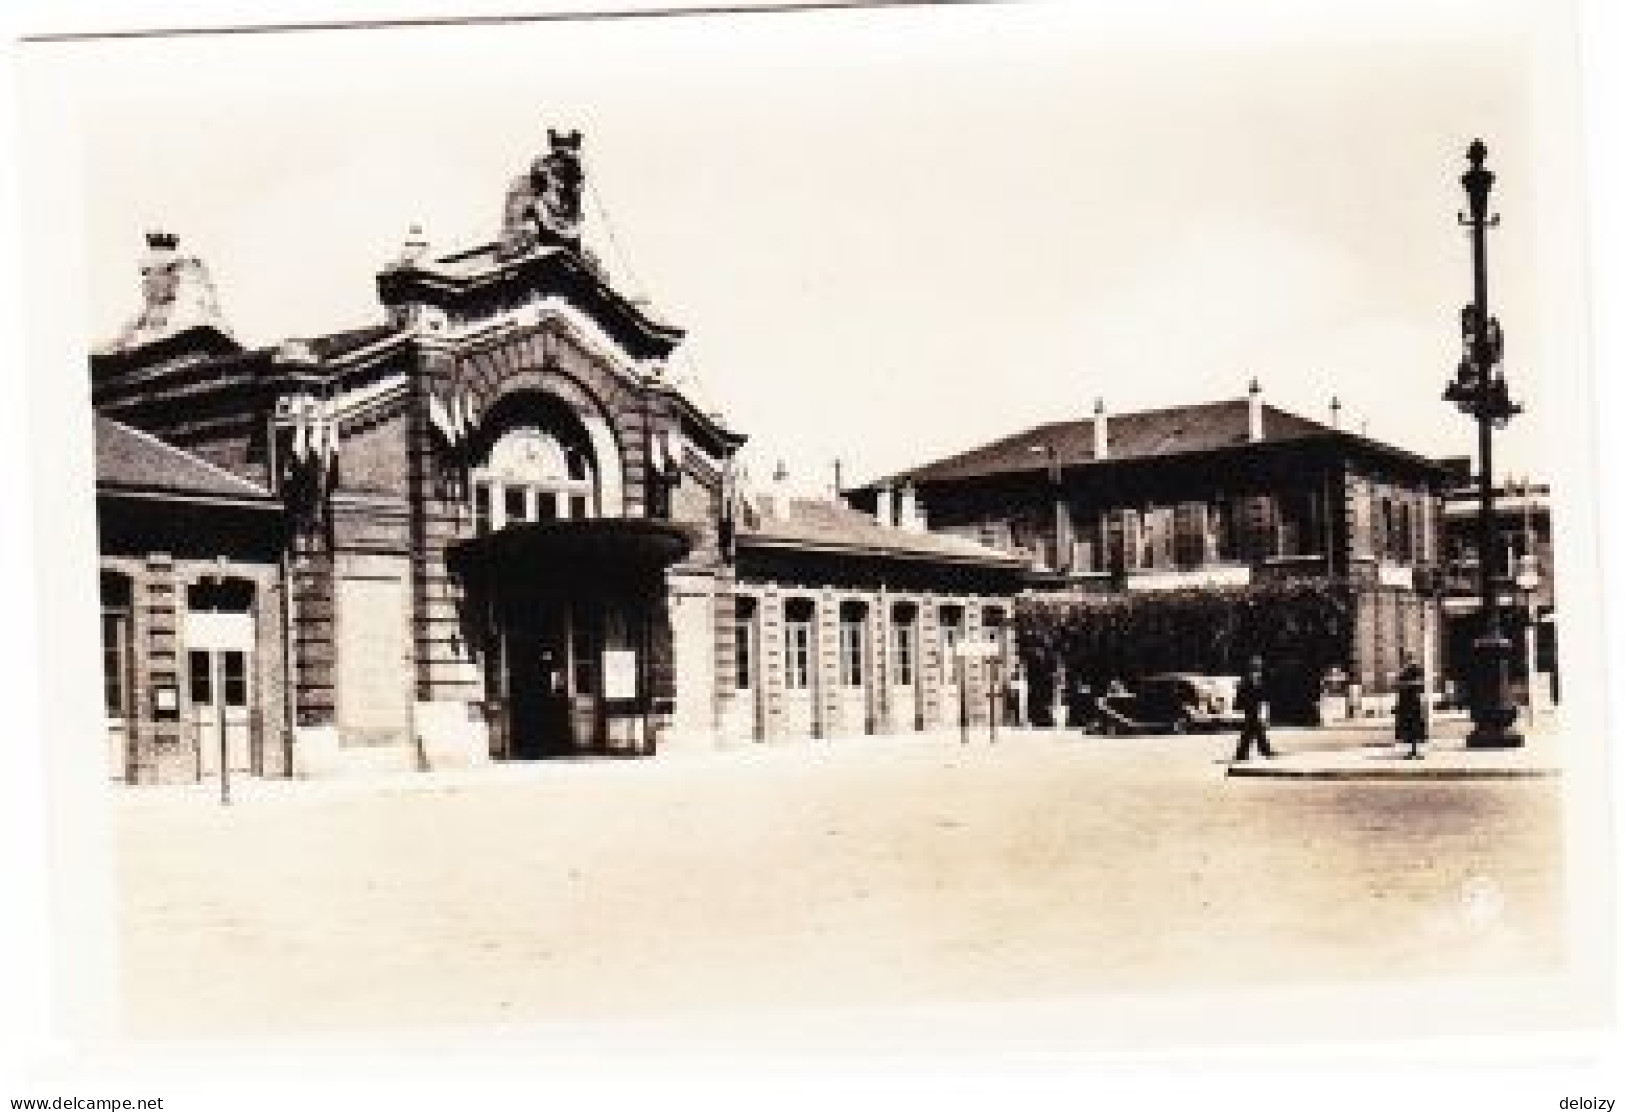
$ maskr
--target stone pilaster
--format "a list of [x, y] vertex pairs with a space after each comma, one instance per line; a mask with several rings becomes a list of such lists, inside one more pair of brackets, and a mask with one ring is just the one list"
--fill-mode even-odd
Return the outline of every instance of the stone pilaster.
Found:
[[292, 568], [296, 726], [303, 728], [331, 728], [336, 725], [334, 675], [335, 650], [334, 603], [334, 560], [324, 537], [310, 530], [300, 529], [293, 539]]
[[815, 679], [814, 708], [814, 737], [831, 738], [842, 729], [839, 678], [839, 604], [833, 589], [827, 587], [817, 591], [814, 623]]
[[[148, 783], [174, 783], [198, 780], [199, 772], [196, 738], [182, 714], [184, 673], [179, 632], [181, 604], [175, 562], [167, 552], [149, 555], [136, 585], [139, 592], [137, 606], [141, 610], [138, 685], [135, 695], [137, 714], [144, 728], [138, 752], [136, 780]], [[156, 705], [157, 691], [174, 692], [174, 707], [164, 710]]]
[[774, 739], [784, 736], [784, 705], [786, 677], [784, 603], [783, 594], [776, 585], [768, 585], [762, 593], [758, 613], [759, 649], [761, 660], [759, 676], [762, 688], [763, 716], [762, 732], [764, 739]]

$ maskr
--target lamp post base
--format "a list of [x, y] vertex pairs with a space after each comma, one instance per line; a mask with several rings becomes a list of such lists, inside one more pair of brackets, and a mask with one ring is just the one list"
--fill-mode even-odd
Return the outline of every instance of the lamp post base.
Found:
[[1471, 709], [1473, 728], [1466, 738], [1466, 746], [1471, 749], [1496, 749], [1522, 747], [1525, 737], [1516, 729], [1517, 710], [1511, 699], [1509, 670], [1512, 644], [1496, 630], [1476, 640], [1473, 645], [1475, 681]]

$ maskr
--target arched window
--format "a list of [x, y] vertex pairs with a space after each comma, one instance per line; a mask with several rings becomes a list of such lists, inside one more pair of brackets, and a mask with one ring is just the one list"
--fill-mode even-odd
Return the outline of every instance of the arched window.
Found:
[[894, 686], [914, 686], [916, 673], [918, 606], [910, 602], [894, 603], [892, 611], [891, 644], [892, 682]]
[[597, 473], [589, 446], [573, 442], [538, 424], [528, 423], [511, 426], [492, 443], [483, 464], [471, 470], [475, 532], [483, 533], [517, 523], [598, 517], [600, 510]]

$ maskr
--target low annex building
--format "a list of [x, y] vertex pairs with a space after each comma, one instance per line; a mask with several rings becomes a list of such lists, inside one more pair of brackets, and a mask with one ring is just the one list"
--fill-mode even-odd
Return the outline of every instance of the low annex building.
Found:
[[616, 290], [581, 238], [581, 135], [549, 132], [549, 148], [510, 184], [495, 240], [438, 255], [417, 232], [376, 280], [386, 320], [347, 331], [248, 348], [228, 328], [205, 265], [165, 232], [149, 235], [140, 316], [90, 360], [96, 421], [106, 706], [112, 775], [133, 782], [192, 780], [219, 769], [266, 775], [313, 775], [362, 767], [421, 767], [590, 753], [645, 755], [676, 748], [925, 729], [987, 715], [1023, 561], [978, 543], [883, 525], [843, 504], [740, 489], [735, 459], [746, 437], [697, 405], [664, 370], [684, 333]]

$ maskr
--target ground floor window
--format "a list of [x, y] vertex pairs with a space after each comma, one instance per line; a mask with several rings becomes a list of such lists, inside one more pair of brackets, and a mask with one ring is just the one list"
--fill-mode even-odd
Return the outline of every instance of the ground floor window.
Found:
[[734, 687], [739, 690], [746, 690], [754, 687], [754, 667], [756, 604], [754, 599], [740, 598], [735, 601], [734, 644]]
[[211, 654], [205, 650], [191, 650], [188, 655], [189, 659], [189, 688], [190, 700], [194, 706], [205, 706], [213, 704], [213, 672]]
[[898, 686], [913, 686], [915, 670], [915, 630], [912, 624], [894, 626], [892, 630], [892, 647], [893, 683]]
[[785, 686], [792, 690], [808, 690], [812, 680], [813, 608], [811, 601], [799, 599], [786, 602], [785, 645]]
[[998, 657], [1006, 656], [1008, 635], [1006, 626], [1004, 609], [997, 607], [988, 607], [983, 610], [982, 624], [987, 641], [996, 648]]
[[127, 717], [127, 678], [129, 647], [129, 614], [122, 612], [104, 612], [102, 618], [105, 715], [111, 718]]
[[955, 682], [957, 650], [964, 637], [964, 612], [962, 606], [943, 606], [940, 612], [940, 642], [942, 650], [942, 671], [947, 682]]
[[849, 687], [862, 687], [865, 681], [866, 631], [867, 608], [861, 603], [850, 602], [842, 604], [840, 615], [839, 640], [840, 675], [842, 685]]
[[102, 639], [104, 677], [104, 707], [108, 718], [124, 718], [128, 716], [130, 686], [132, 585], [128, 577], [105, 572], [101, 577]]
[[245, 652], [234, 650], [226, 650], [221, 655], [221, 678], [224, 703], [227, 707], [239, 708], [247, 706], [247, 677]]
[[840, 633], [841, 683], [849, 687], [861, 687], [864, 681], [864, 643], [863, 628], [860, 623], [842, 622]]

